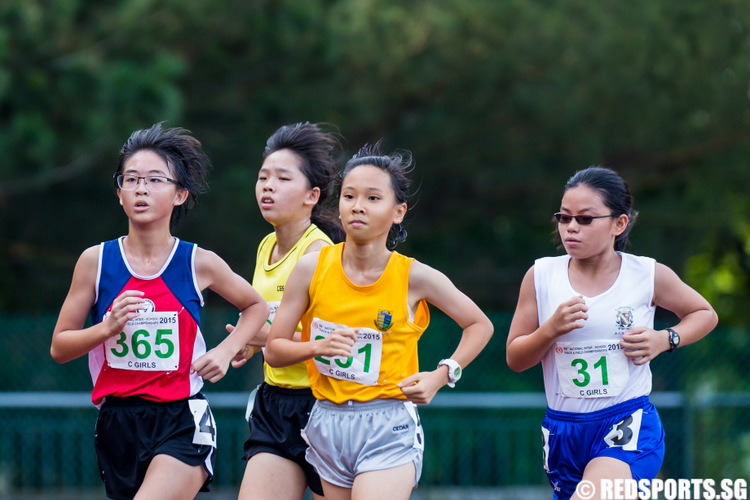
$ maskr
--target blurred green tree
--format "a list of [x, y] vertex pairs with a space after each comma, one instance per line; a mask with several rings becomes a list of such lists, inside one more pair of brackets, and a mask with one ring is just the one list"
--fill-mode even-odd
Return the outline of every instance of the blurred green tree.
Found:
[[748, 4], [734, 1], [635, 2], [449, 1], [232, 1], [120, 0], [113, 2], [8, 0], [0, 6], [0, 155], [0, 262], [0, 310], [48, 311], [60, 305], [77, 256], [85, 247], [126, 231], [110, 182], [118, 150], [131, 131], [161, 120], [190, 129], [202, 140], [214, 163], [210, 192], [177, 234], [223, 254], [242, 274], [251, 274], [257, 241], [269, 229], [257, 214], [252, 187], [266, 136], [283, 122], [328, 121], [341, 128], [349, 155], [364, 143], [384, 138], [386, 147], [413, 150], [417, 193], [406, 225], [411, 235], [401, 250], [441, 269], [488, 309], [513, 310], [521, 277], [536, 257], [553, 254], [551, 214], [557, 207], [565, 180], [578, 169], [597, 163], [616, 168], [630, 181], [641, 217], [632, 235], [632, 252], [654, 256], [716, 299], [723, 321], [747, 322], [746, 189], [750, 172], [745, 166], [750, 147]]

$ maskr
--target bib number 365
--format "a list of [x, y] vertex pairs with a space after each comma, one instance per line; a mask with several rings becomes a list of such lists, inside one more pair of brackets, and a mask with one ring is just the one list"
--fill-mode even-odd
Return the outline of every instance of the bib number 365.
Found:
[[178, 369], [179, 359], [179, 325], [177, 312], [150, 312], [131, 319], [120, 334], [110, 338], [105, 343], [105, 347], [107, 362], [111, 367], [128, 370], [163, 371], [170, 371]]

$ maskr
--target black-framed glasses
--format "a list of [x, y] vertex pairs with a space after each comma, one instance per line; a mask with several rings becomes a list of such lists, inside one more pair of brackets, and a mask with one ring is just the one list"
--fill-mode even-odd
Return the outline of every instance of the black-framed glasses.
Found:
[[128, 174], [120, 174], [115, 176], [119, 188], [126, 191], [131, 191], [136, 189], [141, 179], [144, 181], [144, 187], [148, 187], [149, 190], [156, 192], [161, 191], [167, 187], [169, 183], [179, 185], [179, 182], [173, 179], [163, 176], [140, 176]]
[[561, 224], [569, 224], [574, 218], [579, 225], [587, 225], [591, 224], [594, 219], [616, 217], [618, 217], [614, 214], [604, 215], [600, 216], [584, 215], [586, 214], [578, 215], [572, 215], [559, 212], [554, 214], [554, 218]]

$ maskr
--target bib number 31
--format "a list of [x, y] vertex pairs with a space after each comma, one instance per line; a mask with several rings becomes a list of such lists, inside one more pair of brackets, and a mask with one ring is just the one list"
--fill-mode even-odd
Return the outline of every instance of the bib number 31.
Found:
[[596, 398], [618, 396], [629, 380], [629, 370], [628, 361], [618, 343], [605, 340], [574, 343], [570, 342], [558, 342], [555, 347], [555, 356], [559, 380], [562, 392], [566, 397], [583, 398]]

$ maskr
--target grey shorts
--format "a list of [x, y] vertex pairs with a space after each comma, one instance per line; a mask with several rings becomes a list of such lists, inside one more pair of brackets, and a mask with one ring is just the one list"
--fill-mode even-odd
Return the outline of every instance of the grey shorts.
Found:
[[307, 425], [302, 433], [309, 446], [306, 453], [306, 460], [313, 465], [322, 479], [337, 486], [351, 488], [356, 474], [398, 467], [413, 461], [416, 473], [413, 487], [416, 487], [421, 475], [424, 445], [424, 435], [415, 404], [407, 401], [392, 399], [380, 399], [366, 402], [350, 401], [342, 405], [319, 399], [313, 407]]

